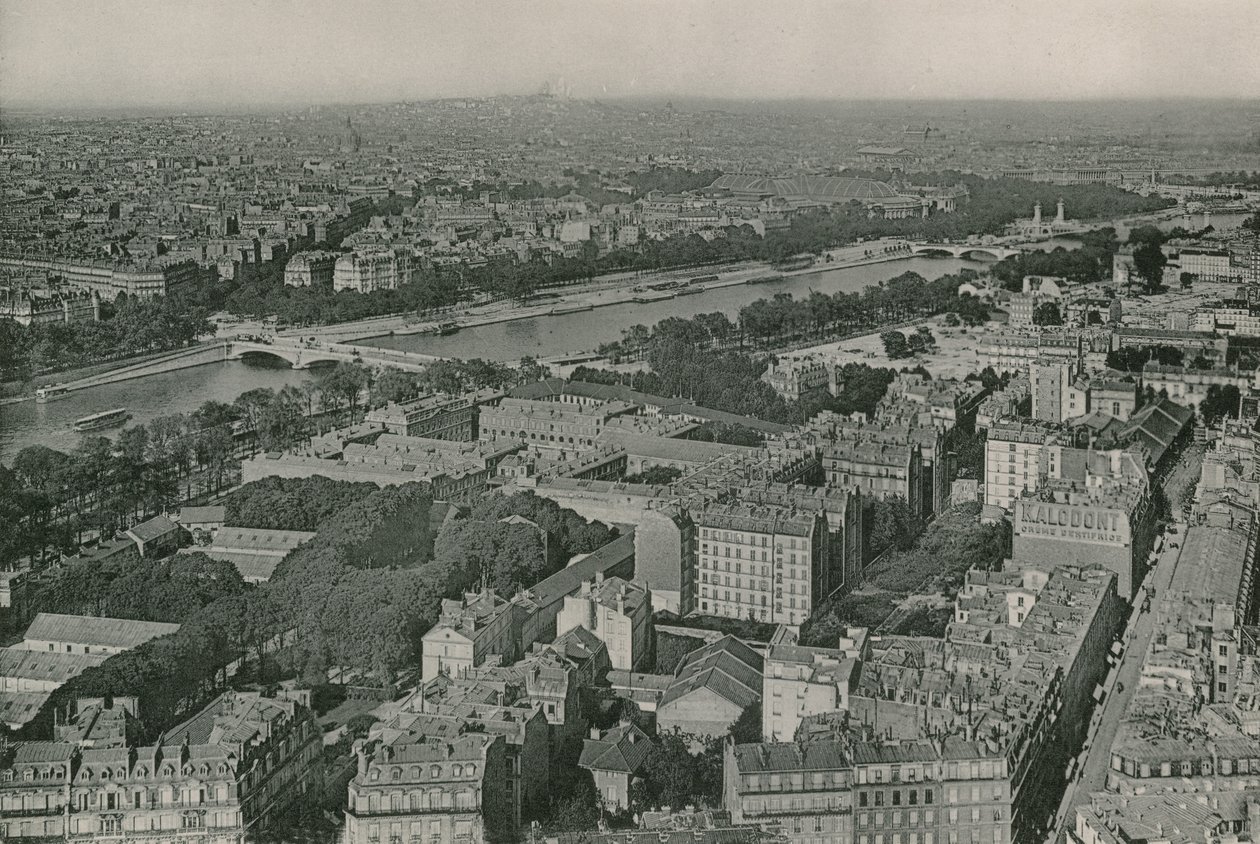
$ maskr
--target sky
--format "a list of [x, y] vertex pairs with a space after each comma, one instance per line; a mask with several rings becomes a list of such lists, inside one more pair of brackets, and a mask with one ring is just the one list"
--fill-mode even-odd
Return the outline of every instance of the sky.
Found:
[[689, 96], [743, 99], [986, 99], [1059, 100], [1178, 97], [1260, 98], [1260, 0], [620, 0], [151, 0], [0, 0], [0, 107], [240, 107], [370, 102], [537, 92], [545, 81], [563, 77], [577, 97]]

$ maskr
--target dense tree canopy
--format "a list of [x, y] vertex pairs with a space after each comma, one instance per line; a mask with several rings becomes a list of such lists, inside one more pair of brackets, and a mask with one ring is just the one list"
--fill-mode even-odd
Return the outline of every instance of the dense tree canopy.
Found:
[[472, 520], [495, 521], [516, 515], [525, 518], [537, 525], [547, 534], [547, 574], [564, 567], [575, 554], [591, 553], [616, 538], [616, 530], [598, 521], [588, 522], [572, 510], [561, 507], [553, 501], [527, 492], [507, 496], [496, 494], [484, 498], [473, 507], [470, 516]]
[[339, 481], [316, 475], [308, 478], [291, 479], [272, 476], [247, 484], [232, 492], [226, 499], [226, 523], [234, 526], [286, 530], [315, 531], [327, 520], [346, 509], [351, 504], [365, 499], [377, 490], [376, 484]]
[[1182, 350], [1171, 346], [1158, 345], [1154, 346], [1127, 346], [1108, 352], [1106, 359], [1107, 368], [1124, 372], [1140, 373], [1149, 361], [1168, 366], [1181, 366], [1184, 362], [1184, 354]]
[[173, 555], [160, 560], [131, 558], [118, 562], [76, 561], [48, 571], [32, 582], [27, 597], [31, 611], [110, 617], [161, 622], [182, 622], [207, 605], [221, 598], [242, 594], [247, 588], [234, 565], [212, 559], [199, 552]]
[[28, 327], [0, 318], [0, 381], [15, 380], [43, 372], [100, 363], [145, 353], [165, 351], [186, 346], [213, 331], [206, 308], [190, 304], [180, 295], [161, 297], [124, 299], [117, 304], [103, 305], [101, 321], [35, 323]]
[[1057, 303], [1052, 301], [1047, 301], [1037, 305], [1033, 314], [1033, 324], [1039, 326], [1058, 326], [1063, 324], [1063, 317]]

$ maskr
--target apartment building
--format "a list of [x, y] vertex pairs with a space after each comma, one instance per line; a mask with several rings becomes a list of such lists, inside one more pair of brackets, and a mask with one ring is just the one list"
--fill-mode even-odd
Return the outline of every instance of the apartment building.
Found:
[[793, 843], [824, 842], [867, 844], [899, 840], [908, 844], [946, 844], [950, 842], [1012, 842], [1012, 791], [1009, 765], [985, 743], [949, 736], [942, 740], [874, 741], [824, 740], [801, 743], [770, 743], [727, 746], [724, 768], [724, 802], [735, 824], [757, 824]]
[[1256, 524], [1254, 512], [1222, 496], [1202, 507], [1199, 522], [1186, 531], [1181, 559], [1167, 591], [1156, 596], [1157, 629], [1165, 632], [1151, 642], [1143, 658], [1141, 680], [1112, 745], [1107, 788], [1125, 795], [1177, 792], [1235, 792], [1260, 788], [1260, 721], [1254, 702], [1260, 676], [1253, 637], [1245, 627], [1255, 623]]
[[1029, 367], [1032, 407], [1032, 417], [1037, 420], [1058, 423], [1086, 412], [1084, 389], [1072, 390], [1077, 374], [1076, 365], [1069, 363], [1049, 363], [1033, 362]]
[[[1062, 784], [1062, 769], [1049, 762], [1062, 747], [1078, 747], [1094, 701], [1093, 692], [1108, 670], [1107, 656], [1123, 614], [1112, 573], [1102, 568], [1064, 567], [1027, 578], [1017, 570], [986, 581], [982, 572], [969, 581], [970, 592], [960, 595], [956, 613], [968, 620], [951, 622], [945, 638], [885, 636], [873, 639], [844, 723], [825, 715], [806, 717], [799, 732], [825, 740], [838, 733], [841, 738], [867, 730], [891, 739], [864, 753], [854, 747], [855, 835], [868, 841], [890, 829], [918, 825], [920, 840], [930, 831], [934, 841], [1033, 841], [1053, 813]], [[933, 783], [931, 796], [909, 798], [906, 765], [919, 762], [930, 765], [913, 773], [917, 781]], [[1035, 595], [1036, 602], [1022, 617], [1011, 611], [1019, 596]], [[935, 815], [910, 817], [913, 798], [923, 812], [931, 800]], [[1008, 576], [1014, 589], [994, 588]]]
[[1093, 792], [1089, 802], [1076, 808], [1071, 833], [1078, 844], [1127, 844], [1134, 841], [1162, 838], [1190, 842], [1234, 841], [1245, 844], [1257, 841], [1260, 834], [1260, 789], [1220, 793], [1194, 793], [1115, 794], [1108, 792]]
[[519, 645], [519, 620], [513, 605], [489, 588], [479, 592], [467, 593], [459, 600], [443, 599], [438, 623], [422, 636], [422, 680], [429, 681], [443, 673], [458, 677], [484, 663], [490, 654], [498, 655], [503, 663], [515, 661]]
[[503, 735], [471, 731], [449, 738], [405, 732], [370, 748], [358, 747], [357, 771], [349, 783], [344, 844], [376, 844], [407, 841], [494, 844], [511, 836], [513, 811], [508, 793], [507, 743]]
[[852, 752], [843, 742], [773, 743], [738, 745], [728, 742], [724, 750], [723, 781], [723, 807], [731, 813], [733, 823], [755, 825], [782, 836], [793, 844], [822, 841], [832, 844], [847, 844], [854, 841], [854, 812]]
[[1013, 791], [1008, 760], [985, 742], [950, 735], [941, 741], [857, 742], [852, 749], [853, 764], [854, 844], [875, 844], [889, 834], [905, 835], [905, 841], [923, 844], [957, 844], [964, 841], [1003, 844], [1013, 841]]
[[564, 605], [556, 619], [556, 634], [562, 634], [576, 627], [585, 628], [605, 644], [612, 669], [641, 671], [652, 653], [651, 591], [637, 581], [627, 581], [619, 577], [604, 578], [600, 573], [594, 579], [583, 581], [577, 593], [564, 598]]
[[362, 293], [368, 293], [376, 290], [393, 289], [410, 281], [411, 273], [411, 259], [406, 253], [389, 250], [372, 250], [348, 253], [337, 258], [334, 266], [333, 285], [334, 290], [352, 290]]
[[400, 735], [422, 735], [429, 738], [453, 739], [467, 732], [476, 731], [502, 736], [505, 742], [506, 796], [510, 808], [513, 828], [520, 828], [526, 816], [542, 811], [548, 796], [545, 776], [550, 764], [550, 726], [542, 710], [510, 684], [467, 677], [453, 679], [443, 676], [425, 684], [398, 704], [392, 717], [375, 727], [369, 737], [387, 740]]
[[1010, 511], [1015, 500], [1026, 491], [1031, 492], [1037, 490], [1042, 452], [1046, 444], [1056, 438], [1060, 428], [1049, 423], [1012, 420], [995, 422], [987, 432], [984, 469], [984, 502]]
[[762, 690], [762, 737], [767, 742], [790, 742], [795, 740], [800, 723], [807, 716], [847, 711], [860, 669], [860, 662], [867, 652], [867, 630], [863, 628], [845, 628], [835, 648], [806, 647], [799, 644], [799, 634], [791, 628], [780, 627], [766, 649]]
[[[833, 466], [840, 470], [836, 476], [826, 469], [828, 453], [825, 448], [823, 460], [828, 485], [838, 487], [843, 481], [843, 466], [860, 467], [863, 454], [847, 452], [849, 444], [866, 443], [917, 448], [919, 458], [917, 471], [912, 462], [902, 467], [880, 465], [898, 455], [877, 453], [880, 464], [861, 468], [863, 476], [871, 480], [866, 484], [857, 483], [857, 489], [890, 489], [889, 484], [880, 473], [886, 468], [891, 469], [893, 479], [918, 475], [918, 485], [906, 484], [903, 492], [894, 491], [887, 494], [901, 494], [913, 505], [913, 495], [917, 489], [919, 513], [941, 512], [948, 507], [950, 486], [954, 471], [952, 462], [944, 446], [946, 431], [952, 429], [955, 423], [933, 424], [940, 420], [925, 420], [929, 413], [924, 410], [915, 414], [880, 414], [874, 421], [856, 422], [826, 411], [810, 421], [810, 428], [836, 444]], [[914, 402], [902, 400], [895, 403], [894, 407], [916, 406]], [[978, 407], [979, 403], [972, 405], [972, 413]]]
[[1233, 268], [1231, 252], [1227, 249], [1216, 249], [1200, 247], [1179, 247], [1177, 251], [1176, 259], [1179, 273], [1189, 273], [1203, 281], [1225, 283], [1239, 280], [1242, 275], [1241, 268]]
[[828, 545], [830, 557], [829, 570], [827, 578], [828, 588], [833, 592], [839, 589], [852, 590], [859, 586], [862, 578], [864, 531], [862, 495], [857, 488], [814, 487], [800, 484], [761, 483], [734, 487], [730, 491], [733, 499], [750, 505], [767, 505], [805, 512], [820, 512], [825, 516], [830, 537]]
[[1103, 451], [1078, 449], [1052, 444], [1045, 446], [1044, 473], [1036, 491], [1022, 493], [1013, 505], [1013, 560], [1043, 566], [1065, 564], [1105, 566], [1116, 574], [1118, 593], [1128, 601], [1143, 578], [1155, 535], [1156, 512], [1150, 497], [1150, 486], [1142, 454], [1118, 449]]
[[0, 287], [0, 319], [9, 319], [26, 326], [37, 324], [89, 322], [100, 320], [100, 297], [96, 291], [78, 292], [60, 292]]
[[275, 698], [247, 692], [226, 692], [204, 709], [168, 732], [171, 743], [143, 746], [131, 744], [131, 716], [117, 717], [103, 701], [80, 701], [74, 721], [57, 728], [56, 741], [18, 745], [0, 773], [0, 834], [7, 840], [46, 840], [51, 835], [72, 843], [108, 839], [188, 841], [197, 844], [242, 841], [266, 829], [274, 819], [322, 783], [321, 738], [308, 705], [309, 693], [282, 693]]
[[1198, 406], [1206, 399], [1211, 388], [1236, 387], [1244, 396], [1260, 382], [1260, 373], [1242, 370], [1235, 366], [1229, 367], [1222, 366], [1202, 369], [1192, 367], [1166, 366], [1155, 363], [1148, 363], [1143, 368], [1142, 379], [1144, 387], [1150, 387], [1155, 393], [1167, 395], [1169, 399], [1184, 406]]
[[802, 395], [814, 391], [827, 391], [833, 378], [830, 366], [822, 360], [813, 356], [785, 357], [771, 364], [761, 378], [787, 401], [798, 401]]
[[105, 262], [89, 262], [0, 254], [0, 267], [25, 272], [34, 272], [60, 279], [72, 288], [95, 292], [103, 298], [114, 301], [120, 293], [126, 293], [129, 298], [165, 295], [169, 290], [194, 281], [200, 274], [200, 268], [191, 261], [158, 261], [143, 263]]
[[322, 251], [298, 252], [290, 258], [285, 267], [284, 276], [284, 283], [289, 286], [300, 287], [328, 287], [333, 285], [336, 264], [339, 256], [335, 253]]
[[692, 515], [697, 527], [698, 610], [704, 614], [789, 624], [804, 623], [815, 605], [831, 593], [829, 535], [826, 519], [821, 513], [792, 512], [773, 507], [761, 507], [735, 503], [707, 505]]
[[470, 397], [435, 394], [400, 403], [389, 402], [384, 406], [369, 410], [364, 420], [367, 424], [381, 426], [390, 434], [413, 437], [459, 441], [476, 440], [475, 405]]
[[842, 440], [824, 449], [822, 460], [827, 484], [834, 487], [856, 487], [865, 497], [883, 500], [894, 497], [904, 498], [915, 513], [923, 513], [923, 473], [921, 452], [917, 443], [904, 445], [862, 440]]

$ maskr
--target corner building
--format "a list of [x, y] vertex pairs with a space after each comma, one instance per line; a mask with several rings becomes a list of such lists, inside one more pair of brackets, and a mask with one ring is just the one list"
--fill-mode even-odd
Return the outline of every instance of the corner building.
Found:
[[372, 753], [360, 749], [356, 774], [349, 782], [344, 844], [400, 844], [404, 842], [488, 844], [510, 840], [511, 808], [507, 793], [506, 741], [503, 736], [470, 732], [448, 741], [419, 736], [377, 747]]

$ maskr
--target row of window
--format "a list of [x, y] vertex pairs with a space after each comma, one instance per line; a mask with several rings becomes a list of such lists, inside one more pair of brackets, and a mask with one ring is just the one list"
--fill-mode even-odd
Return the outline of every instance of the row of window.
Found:
[[[418, 822], [411, 822], [409, 831], [411, 842], [426, 841], [440, 841], [443, 835], [442, 820], [432, 820], [425, 824]], [[472, 831], [472, 822], [467, 820], [456, 820], [453, 825], [454, 837], [459, 840], [471, 837]], [[399, 824], [394, 824], [388, 829], [389, 841], [393, 844], [400, 844], [403, 840], [403, 827]], [[381, 832], [379, 823], [373, 823], [368, 826], [368, 841], [380, 842]]]
[[[715, 529], [701, 528], [701, 538], [724, 542], [745, 545], [759, 545], [763, 547], [769, 547], [768, 535], [760, 534], [746, 535], [742, 533]], [[796, 548], [796, 539], [789, 538], [790, 547]]]
[[[887, 792], [887, 799], [884, 791], [859, 791], [858, 798], [858, 807], [865, 807], [869, 804], [878, 807], [885, 805], [885, 798], [891, 806], [902, 806], [903, 792], [899, 788]], [[919, 789], [905, 789], [905, 797], [906, 805], [914, 806], [919, 804]], [[924, 788], [922, 796], [924, 805], [933, 805], [935, 795], [933, 788]]]
[[[472, 763], [464, 764], [456, 763], [451, 768], [452, 777], [458, 778], [466, 776], [475, 776], [477, 772], [477, 765]], [[438, 779], [442, 777], [444, 770], [443, 766], [433, 764], [429, 769], [429, 778]], [[401, 781], [403, 774], [403, 768], [399, 767], [390, 768], [389, 780], [394, 781]], [[410, 770], [410, 780], [419, 780], [423, 778], [421, 766], [413, 766]], [[369, 777], [371, 781], [378, 781], [382, 777], [380, 768], [374, 768], [370, 773]]]
[[[519, 432], [519, 439], [562, 444], [566, 444], [566, 438], [562, 435], [558, 438], [555, 434], [550, 435], [530, 432], [521, 431], [510, 435], [507, 430], [501, 429], [498, 434], [504, 437], [516, 437]], [[583, 437], [578, 437], [575, 444], [594, 446], [594, 439]], [[482, 437], [491, 438], [495, 436], [495, 432], [488, 428], [482, 428]], [[567, 444], [574, 445], [576, 439], [570, 435], [567, 439]]]
[[[878, 833], [871, 835], [857, 835], [854, 844], [937, 844], [934, 832], [929, 830], [923, 832], [921, 838], [919, 833], [913, 831], [905, 833], [896, 832], [888, 834]], [[940, 844], [1003, 844], [1005, 839], [1002, 828], [995, 826], [987, 836], [978, 829], [967, 830], [962, 835], [956, 830], [951, 830], [947, 833], [943, 833]]]
[[[733, 564], [730, 560], [721, 560], [702, 555], [699, 560], [699, 567], [717, 570], [732, 571], [732, 564], [734, 573], [743, 574], [743, 563], [738, 556]], [[758, 570], [754, 560], [750, 556], [748, 574], [756, 574]], [[770, 565], [762, 565], [760, 569], [761, 577], [770, 577]], [[702, 548], [702, 554], [709, 554], [707, 546]], [[764, 551], [762, 562], [770, 562], [764, 559]], [[778, 565], [782, 565], [781, 560]]]
[[[934, 779], [942, 777], [948, 780], [969, 779], [973, 780], [988, 779], [1005, 776], [1005, 767], [1002, 760], [987, 760], [959, 761], [945, 762], [935, 776], [931, 768], [923, 772], [917, 767], [892, 766], [886, 769], [881, 767], [858, 767], [857, 772], [859, 783], [885, 783], [914, 782], [920, 779]], [[956, 802], [952, 795], [960, 794], [959, 787], [951, 787], [948, 792], [951, 796], [950, 802]], [[961, 793], [966, 794], [966, 785]], [[976, 802], [981, 799], [977, 795]]]
[[1226, 758], [1215, 760], [1215, 765], [1212, 759], [1169, 761], [1157, 764], [1137, 763], [1131, 759], [1113, 755], [1111, 768], [1129, 776], [1144, 778], [1170, 777], [1207, 776], [1221, 775], [1226, 776], [1252, 774], [1260, 773], [1260, 759], [1230, 759]]
[[856, 818], [856, 825], [859, 830], [872, 828], [881, 829], [887, 826], [892, 828], [932, 826], [936, 823], [936, 810], [926, 809], [921, 812], [916, 809], [903, 811], [858, 812]]
[[[756, 610], [750, 605], [746, 611], [741, 607], [721, 605], [715, 602], [711, 609], [708, 601], [701, 601], [701, 612], [718, 616], [737, 618], [746, 618], [755, 616], [757, 620], [765, 621], [769, 620], [767, 608]], [[781, 605], [776, 608], [776, 613], [782, 614], [782, 609]], [[786, 619], [790, 623], [794, 623], [794, 620]]]
[[[722, 589], [720, 595], [718, 589], [714, 588], [711, 592], [708, 587], [702, 586], [700, 592], [702, 598], [712, 597], [715, 601], [720, 600], [730, 603], [740, 604], [745, 602], [741, 593], [735, 591], [733, 599], [731, 589]], [[768, 597], [765, 593], [759, 596], [748, 596], [746, 603], [751, 606], [758, 603], [763, 607], [768, 605]], [[793, 596], [788, 596], [788, 607], [792, 610], [798, 609], [797, 597]], [[802, 611], [808, 610], [809, 604], [808, 599], [802, 595], [799, 606]], [[782, 612], [781, 594], [776, 594], [776, 601], [775, 605], [776, 611]], [[702, 609], [707, 609], [707, 602], [702, 602]], [[757, 597], [760, 601], [755, 601], [753, 597]]]
[[[98, 832], [104, 835], [122, 835], [125, 831], [138, 832], [150, 832], [159, 831], [162, 827], [157, 817], [149, 817], [149, 828], [146, 830], [141, 827], [141, 818], [133, 818], [132, 829], [126, 830], [124, 826], [124, 820], [121, 816], [113, 815], [101, 816], [96, 822], [88, 824], [96, 828], [84, 830], [81, 825], [78, 832]], [[180, 816], [180, 830], [192, 830], [201, 829], [206, 826], [204, 814], [200, 812], [186, 812]], [[234, 825], [230, 820], [228, 826]]]
[[[702, 584], [711, 584], [715, 586], [722, 586], [768, 593], [771, 589], [771, 583], [767, 580], [756, 580], [750, 577], [747, 581], [737, 575], [732, 583], [731, 575], [723, 575], [713, 574], [711, 580], [708, 572], [701, 572], [700, 580]], [[799, 584], [793, 580], [788, 580], [786, 586], [788, 595], [800, 594], [806, 596], [811, 592], [806, 584]], [[781, 596], [783, 590], [781, 584], [775, 593]], [[738, 596], [735, 600], [739, 600]]]
[[474, 810], [478, 805], [478, 799], [475, 791], [464, 789], [454, 793], [444, 789], [428, 789], [424, 791], [395, 792], [385, 795], [374, 792], [368, 795], [358, 794], [351, 802], [351, 807], [354, 811], [373, 813], [384, 811], [395, 812], [446, 809]]

